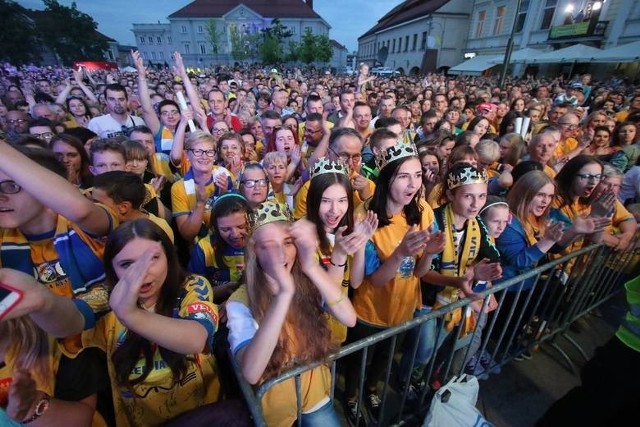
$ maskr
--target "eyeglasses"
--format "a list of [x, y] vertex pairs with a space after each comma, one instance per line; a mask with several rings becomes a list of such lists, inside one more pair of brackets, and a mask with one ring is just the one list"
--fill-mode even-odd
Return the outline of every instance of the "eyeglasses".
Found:
[[214, 133], [219, 134], [217, 133], [222, 133], [229, 132], [229, 129], [223, 128], [215, 128], [215, 127], [212, 129]]
[[583, 180], [588, 181], [600, 181], [604, 178], [602, 174], [576, 174], [577, 177]]
[[322, 129], [313, 130], [309, 129], [311, 128], [305, 127], [305, 133], [311, 134], [315, 134], [323, 131], [322, 130]]
[[215, 155], [215, 150], [211, 150], [193, 149], [188, 149], [185, 151], [189, 151], [196, 157], [200, 157], [204, 154], [209, 157], [214, 157]]
[[7, 180], [3, 181], [0, 181], [0, 193], [5, 194], [15, 194], [19, 193], [22, 189], [22, 187], [14, 182], [13, 180]]
[[34, 136], [34, 137], [46, 140], [50, 140], [55, 135], [51, 132], [46, 132], [44, 133], [34, 133], [30, 135]]
[[579, 125], [578, 124], [564, 123], [557, 123], [562, 126], [566, 126], [570, 129], [574, 129], [579, 127]]
[[179, 115], [179, 111], [177, 110], [171, 110], [169, 111], [163, 111], [159, 114], [164, 117], [171, 117], [177, 115]]
[[27, 120], [23, 119], [11, 119], [6, 121], [7, 124], [23, 124], [27, 122]]
[[259, 179], [255, 180], [244, 180], [240, 182], [247, 188], [252, 188], [256, 186], [260, 187], [264, 187], [268, 184], [266, 179]]
[[352, 155], [350, 155], [346, 153], [337, 153], [334, 149], [330, 148], [328, 149], [344, 163], [346, 164], [352, 162], [358, 163], [362, 160], [362, 156], [360, 153]]

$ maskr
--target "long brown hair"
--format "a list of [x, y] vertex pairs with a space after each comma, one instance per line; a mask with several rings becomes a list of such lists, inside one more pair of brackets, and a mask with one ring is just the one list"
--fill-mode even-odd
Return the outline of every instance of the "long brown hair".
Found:
[[507, 194], [507, 201], [510, 209], [521, 223], [523, 228], [533, 234], [533, 227], [542, 235], [545, 231], [547, 214], [549, 210], [549, 206], [541, 217], [536, 217], [528, 211], [528, 206], [533, 199], [544, 186], [548, 184], [552, 184], [555, 191], [555, 181], [542, 171], [537, 170], [533, 170], [526, 173], [519, 178]]
[[[119, 280], [113, 266], [113, 260], [117, 255], [128, 243], [136, 238], [140, 238], [160, 242], [167, 258], [167, 276], [162, 286], [155, 310], [157, 314], [173, 318], [173, 311], [184, 292], [184, 286], [187, 276], [179, 263], [175, 248], [164, 231], [158, 226], [147, 219], [138, 219], [121, 225], [111, 233], [107, 241], [104, 254], [104, 262], [106, 278], [105, 284], [112, 288]], [[112, 356], [112, 361], [115, 368], [116, 380], [119, 385], [130, 389], [145, 380], [153, 368], [154, 344], [128, 328], [124, 341], [116, 350]], [[171, 369], [175, 381], [179, 381], [183, 377], [187, 370], [186, 356], [158, 346], [161, 357]], [[132, 371], [141, 357], [145, 360], [144, 370], [140, 376], [134, 379], [130, 378]]]
[[47, 382], [51, 372], [50, 359], [49, 354], [51, 350], [47, 333], [41, 329], [31, 320], [29, 316], [23, 316], [18, 318], [0, 322], [0, 336], [2, 340], [9, 343], [5, 359], [14, 358], [14, 370], [21, 369], [27, 370], [36, 378]]
[[[319, 292], [309, 278], [303, 273], [297, 260], [292, 269], [296, 290], [279, 337], [278, 342], [263, 374], [260, 383], [298, 365], [304, 365], [314, 361], [321, 360], [328, 356], [333, 349], [330, 343], [330, 331], [326, 315], [322, 307], [322, 300]], [[267, 278], [255, 254], [255, 250], [250, 249], [245, 252], [246, 278], [249, 306], [257, 322], [261, 323], [274, 297], [266, 285]], [[250, 240], [249, 247], [254, 248], [256, 241], [253, 235]], [[288, 222], [282, 222], [280, 226], [288, 225]]]

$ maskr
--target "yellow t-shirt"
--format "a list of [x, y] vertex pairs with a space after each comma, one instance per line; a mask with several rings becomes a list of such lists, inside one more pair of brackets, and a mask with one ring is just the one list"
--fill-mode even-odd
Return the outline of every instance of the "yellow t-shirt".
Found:
[[[421, 308], [422, 302], [420, 288], [420, 280], [412, 273], [406, 274], [402, 265], [393, 280], [381, 287], [374, 287], [366, 277], [360, 287], [354, 291], [352, 302], [359, 319], [369, 324], [381, 327], [389, 327], [398, 325], [412, 318], [415, 309]], [[377, 229], [371, 240], [377, 253], [380, 263], [384, 263], [393, 253], [410, 228], [403, 214], [396, 214], [391, 219], [389, 225]], [[418, 226], [418, 230], [425, 230], [430, 228], [434, 221], [434, 212], [424, 200], [420, 198], [420, 204], [422, 211], [422, 217]], [[359, 215], [365, 213], [366, 205], [361, 205], [357, 211]], [[366, 265], [371, 261], [367, 254]], [[419, 261], [415, 259], [414, 267]]]
[[173, 244], [174, 242], [174, 234], [172, 229], [165, 219], [150, 213], [148, 213], [148, 219], [160, 227], [167, 235], [171, 241]]
[[[133, 426], [159, 426], [185, 412], [216, 401], [220, 398], [220, 388], [214, 355], [206, 352], [187, 356], [187, 372], [180, 381], [175, 382], [171, 371], [162, 358], [156, 345], [152, 363], [154, 367], [144, 381], [135, 385], [132, 390], [118, 386], [112, 358], [115, 351], [124, 341], [128, 329], [121, 324], [112, 311], [99, 320], [95, 328], [82, 332], [83, 347], [96, 347], [106, 351], [116, 420], [118, 427]], [[190, 276], [185, 284], [185, 296], [180, 302], [178, 317], [208, 324], [209, 340], [217, 328], [218, 320], [218, 308], [213, 302], [213, 292], [208, 281], [200, 276]], [[131, 377], [139, 376], [143, 372], [145, 360], [139, 359], [132, 371]], [[66, 347], [62, 350], [73, 358], [75, 352]]]
[[[171, 188], [171, 196], [173, 215], [174, 218], [185, 215], [189, 215], [195, 207], [197, 202], [197, 196], [195, 192], [188, 194], [184, 184], [184, 179], [181, 179], [174, 183]], [[206, 192], [208, 197], [214, 194], [216, 188], [213, 179], [206, 186]], [[209, 224], [211, 212], [211, 208], [205, 210], [202, 220], [204, 224]]]
[[565, 156], [569, 153], [577, 148], [580, 142], [574, 138], [571, 137], [559, 142], [554, 152], [554, 156], [559, 159]]
[[[347, 331], [347, 327], [333, 316], [328, 314], [329, 325], [331, 332], [331, 342], [340, 345], [346, 340]], [[344, 268], [343, 278], [341, 284], [341, 293], [344, 297], [348, 297], [349, 288], [350, 286], [351, 266], [353, 259], [352, 255], [347, 257], [347, 264]], [[322, 254], [319, 248], [316, 253], [319, 262], [326, 268], [330, 268], [331, 253], [327, 254]]]
[[[270, 427], [291, 427], [297, 418], [297, 408], [295, 378], [290, 378], [270, 388], [265, 394], [261, 402], [262, 408], [266, 423]], [[227, 302], [226, 306], [229, 330], [229, 343], [234, 354], [250, 342], [257, 332], [258, 325], [249, 307], [246, 285], [242, 285], [237, 291], [233, 293]], [[300, 375], [302, 412], [308, 412], [319, 407], [324, 401], [328, 402], [331, 389], [331, 373], [326, 365], [321, 365]], [[294, 349], [299, 346], [297, 340], [289, 346]]]
[[[294, 206], [294, 217], [296, 220], [305, 217], [307, 213], [307, 196], [310, 186], [311, 181], [309, 180], [303, 184], [303, 185], [297, 193], [295, 197]], [[363, 201], [360, 197], [358, 191], [353, 191], [353, 197], [354, 207], [356, 208], [361, 205]], [[368, 180], [369, 190], [370, 194], [373, 194], [375, 190], [375, 184], [372, 180]]]

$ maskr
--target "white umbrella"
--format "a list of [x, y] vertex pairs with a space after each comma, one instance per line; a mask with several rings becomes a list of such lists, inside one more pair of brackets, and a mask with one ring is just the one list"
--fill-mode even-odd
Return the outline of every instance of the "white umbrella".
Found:
[[477, 76], [482, 74], [486, 70], [496, 65], [496, 64], [500, 57], [492, 55], [478, 55], [451, 68], [447, 72], [448, 74]]
[[581, 44], [577, 44], [564, 48], [544, 53], [532, 58], [531, 59], [530, 63], [565, 63], [586, 62], [590, 62], [594, 56], [600, 54], [602, 50], [589, 46]]
[[639, 41], [617, 46], [613, 48], [603, 50], [593, 57], [592, 62], [604, 63], [623, 62], [635, 62], [640, 61], [640, 41]]
[[[524, 48], [512, 52], [509, 63], [531, 63], [535, 57], [536, 58], [546, 53], [540, 50], [531, 48]], [[496, 62], [496, 64], [500, 64], [504, 62], [504, 55]]]
[[123, 68], [122, 67], [121, 71], [130, 73], [138, 71], [136, 69], [136, 68], [129, 66], [127, 66]]

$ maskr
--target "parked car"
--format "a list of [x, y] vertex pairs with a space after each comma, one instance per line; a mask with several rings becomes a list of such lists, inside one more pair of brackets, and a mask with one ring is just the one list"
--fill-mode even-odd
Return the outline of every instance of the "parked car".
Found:
[[383, 77], [399, 76], [400, 72], [389, 67], [375, 67], [370, 70], [370, 74]]

